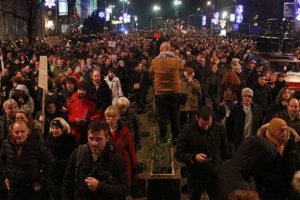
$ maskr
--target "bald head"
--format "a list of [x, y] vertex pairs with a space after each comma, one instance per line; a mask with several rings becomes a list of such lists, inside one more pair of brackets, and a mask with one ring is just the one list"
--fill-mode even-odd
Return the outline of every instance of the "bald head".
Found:
[[291, 98], [288, 104], [288, 107], [287, 108], [289, 113], [294, 117], [296, 117], [298, 115], [299, 111], [299, 103], [298, 99], [294, 98]]
[[160, 46], [160, 52], [165, 51], [170, 51], [171, 49], [171, 44], [168, 42], [163, 42]]

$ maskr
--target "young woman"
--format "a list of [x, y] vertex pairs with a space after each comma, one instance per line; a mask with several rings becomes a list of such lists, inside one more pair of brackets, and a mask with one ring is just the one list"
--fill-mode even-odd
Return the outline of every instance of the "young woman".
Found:
[[46, 140], [47, 146], [54, 156], [56, 161], [52, 172], [50, 178], [51, 183], [49, 187], [50, 194], [55, 200], [59, 200], [61, 197], [61, 187], [64, 171], [69, 157], [72, 152], [76, 147], [76, 140], [74, 136], [70, 134], [70, 126], [63, 118], [57, 117], [52, 120], [50, 126], [50, 131], [49, 135]]

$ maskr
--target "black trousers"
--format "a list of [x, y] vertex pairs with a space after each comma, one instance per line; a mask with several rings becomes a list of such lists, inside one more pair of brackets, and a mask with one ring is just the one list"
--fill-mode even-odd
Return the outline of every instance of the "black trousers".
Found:
[[172, 137], [173, 140], [177, 139], [179, 132], [179, 94], [158, 94], [160, 95], [155, 95], [155, 100], [157, 108], [158, 114], [158, 121], [161, 140], [166, 140], [167, 126], [170, 120]]

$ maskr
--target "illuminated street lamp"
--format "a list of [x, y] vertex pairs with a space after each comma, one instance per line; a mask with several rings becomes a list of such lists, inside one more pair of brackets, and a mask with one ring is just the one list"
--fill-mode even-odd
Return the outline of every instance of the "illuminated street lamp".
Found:
[[208, 0], [206, 4], [207, 6], [211, 6], [212, 4], [213, 3], [209, 0]]
[[176, 16], [178, 19], [178, 12], [179, 14], [178, 8], [180, 4], [181, 6], [182, 2], [179, 0], [175, 0], [173, 3], [176, 9]]
[[127, 0], [120, 0], [121, 3], [122, 1], [123, 7], [123, 14], [125, 11], [125, 3], [128, 4], [129, 4], [131, 3]]
[[160, 6], [156, 5], [153, 6], [153, 11], [154, 11], [156, 16], [155, 25], [155, 29], [157, 29], [157, 14], [160, 9], [161, 9]]
[[223, 11], [222, 14], [222, 19], [226, 19], [228, 15], [228, 12], [227, 11]]

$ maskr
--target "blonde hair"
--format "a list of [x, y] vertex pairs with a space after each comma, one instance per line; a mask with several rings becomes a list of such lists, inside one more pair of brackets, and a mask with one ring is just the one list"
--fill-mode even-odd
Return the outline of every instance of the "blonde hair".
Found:
[[116, 106], [118, 109], [122, 109], [125, 108], [123, 109], [127, 108], [126, 109], [130, 106], [130, 102], [128, 98], [124, 97], [119, 97], [121, 98], [118, 98], [116, 102]]
[[120, 116], [120, 112], [118, 108], [114, 106], [109, 106], [105, 111], [104, 113], [105, 117], [112, 116]]

